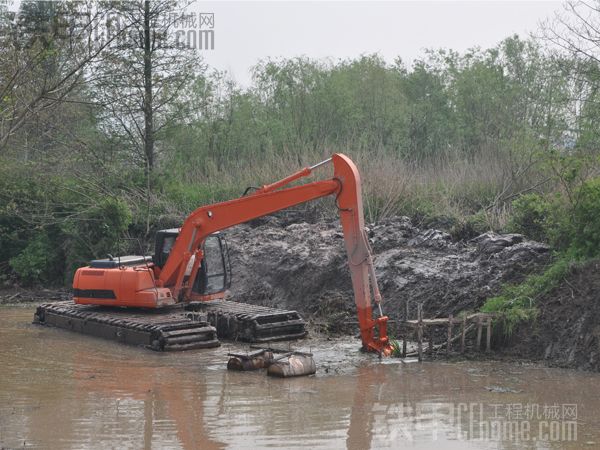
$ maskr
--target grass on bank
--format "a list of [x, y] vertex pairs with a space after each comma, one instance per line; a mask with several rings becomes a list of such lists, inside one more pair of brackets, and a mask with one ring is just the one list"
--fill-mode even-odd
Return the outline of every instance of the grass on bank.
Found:
[[559, 285], [571, 271], [575, 265], [579, 264], [578, 260], [574, 259], [569, 255], [561, 255], [542, 273], [529, 276], [523, 283], [515, 285], [505, 285], [500, 295], [488, 299], [481, 309], [482, 312], [499, 314], [503, 331], [508, 336], [512, 335], [517, 325], [522, 322], [535, 320], [539, 313], [538, 302], [540, 298]]
[[556, 251], [554, 260], [543, 273], [529, 276], [524, 282], [518, 285], [506, 285], [500, 295], [488, 299], [481, 309], [484, 312], [500, 313], [503, 329], [506, 335], [511, 335], [518, 323], [535, 319], [539, 315], [538, 300], [560, 284], [573, 269], [600, 255], [600, 178], [591, 178], [570, 189], [545, 195], [533, 194], [522, 197], [515, 201], [512, 219], [512, 228], [550, 243]]
[[[507, 201], [510, 197], [535, 185], [541, 186], [544, 175], [525, 161], [496, 150], [482, 151], [469, 157], [452, 153], [442, 154], [426, 159], [412, 159], [385, 152], [374, 152], [351, 147], [337, 149], [324, 149], [312, 152], [287, 150], [252, 160], [237, 160], [221, 166], [210, 160], [206, 161], [201, 171], [182, 167], [173, 167], [170, 172], [179, 173], [179, 177], [169, 177], [161, 194], [166, 200], [172, 200], [182, 214], [204, 204], [238, 197], [249, 186], [259, 186], [282, 178], [297, 170], [328, 158], [335, 152], [347, 153], [359, 167], [362, 183], [365, 220], [370, 223], [400, 215], [406, 215], [425, 224], [434, 223], [448, 229], [467, 226], [478, 228], [481, 232], [490, 229], [501, 229], [506, 226], [509, 216]], [[315, 171], [312, 176], [299, 182], [332, 177], [333, 166], [323, 166]], [[331, 217], [336, 215], [335, 205], [331, 202], [318, 205], [322, 214]]]

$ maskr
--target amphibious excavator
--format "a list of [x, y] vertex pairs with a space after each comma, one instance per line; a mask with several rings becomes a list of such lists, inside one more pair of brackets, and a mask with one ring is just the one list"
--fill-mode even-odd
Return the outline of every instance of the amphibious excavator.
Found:
[[[219, 338], [257, 342], [297, 339], [306, 335], [305, 323], [297, 312], [264, 307], [229, 300], [225, 298], [231, 281], [231, 270], [227, 245], [220, 231], [287, 208], [326, 196], [334, 196], [340, 216], [351, 275], [363, 349], [387, 355], [391, 349], [386, 330], [388, 318], [382, 314], [381, 300], [364, 225], [360, 178], [357, 166], [344, 154], [335, 154], [330, 158], [271, 184], [265, 185], [237, 199], [200, 207], [190, 214], [179, 229], [162, 230], [156, 234], [154, 255], [113, 257], [93, 261], [76, 271], [73, 283], [74, 301], [42, 304], [35, 313], [34, 322], [148, 347], [155, 350], [182, 350], [219, 346]], [[335, 175], [330, 179], [289, 186], [293, 182], [310, 175], [314, 170], [332, 162]]]

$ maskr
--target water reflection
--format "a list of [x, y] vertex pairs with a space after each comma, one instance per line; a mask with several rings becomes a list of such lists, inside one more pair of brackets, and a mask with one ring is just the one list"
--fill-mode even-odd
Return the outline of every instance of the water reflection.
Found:
[[[321, 367], [330, 367], [330, 375], [320, 371], [319, 376], [286, 380], [270, 379], [261, 373], [234, 373], [224, 370], [226, 348], [180, 354], [159, 354], [65, 332], [30, 326], [31, 309], [2, 308], [0, 316], [0, 447], [18, 448], [85, 449], [121, 448], [168, 449], [218, 449], [227, 447], [320, 448], [425, 448], [454, 449], [485, 448], [576, 449], [600, 447], [600, 392], [598, 375], [497, 363], [404, 363], [388, 360], [384, 365], [356, 351], [356, 342], [322, 342], [313, 349]], [[538, 432], [545, 420], [543, 406], [576, 404], [577, 440], [569, 442], [561, 429], [555, 437], [547, 426], [545, 439]], [[495, 420], [503, 426], [519, 413], [518, 425], [528, 422], [529, 436], [522, 428], [490, 434]], [[531, 416], [530, 404], [542, 407], [541, 414]]]
[[[197, 383], [176, 382], [182, 375], [177, 369], [161, 366], [155, 367], [115, 364], [106, 365], [107, 361], [92, 357], [86, 352], [79, 351], [75, 355], [76, 365], [73, 374], [78, 399], [81, 404], [90, 403], [100, 403], [102, 399], [114, 399], [116, 403], [114, 422], [118, 423], [125, 421], [142, 419], [143, 425], [143, 449], [152, 449], [152, 442], [159, 442], [158, 448], [163, 448], [164, 442], [160, 442], [160, 436], [165, 427], [172, 426], [176, 433], [176, 442], [185, 450], [201, 448], [209, 450], [224, 448], [224, 444], [212, 439], [205, 428], [204, 410], [203, 403], [206, 397], [206, 384], [201, 380]], [[143, 419], [136, 417], [139, 413], [136, 403], [142, 403]]]

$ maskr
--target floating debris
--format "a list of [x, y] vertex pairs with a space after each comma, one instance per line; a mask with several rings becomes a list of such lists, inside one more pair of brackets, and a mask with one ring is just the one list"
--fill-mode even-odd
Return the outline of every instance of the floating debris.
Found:
[[233, 353], [228, 353], [229, 358], [227, 365], [227, 370], [242, 371], [249, 371], [267, 368], [273, 361], [273, 353], [266, 349], [261, 349], [254, 352], [245, 354]]
[[241, 371], [252, 371], [267, 368], [267, 374], [271, 376], [284, 378], [291, 377], [311, 375], [316, 373], [316, 365], [312, 353], [306, 353], [297, 351], [268, 348], [253, 347], [256, 351], [244, 353], [228, 353], [229, 359], [227, 365], [228, 370]]
[[267, 373], [270, 376], [285, 378], [289, 377], [304, 376], [311, 375], [316, 373], [316, 365], [311, 354], [302, 354], [294, 353], [296, 354], [286, 355], [283, 357], [287, 357], [287, 361], [277, 361], [268, 366]]
[[516, 390], [508, 387], [498, 386], [485, 386], [485, 389], [491, 392], [498, 393], [520, 393], [523, 391], [519, 390]]

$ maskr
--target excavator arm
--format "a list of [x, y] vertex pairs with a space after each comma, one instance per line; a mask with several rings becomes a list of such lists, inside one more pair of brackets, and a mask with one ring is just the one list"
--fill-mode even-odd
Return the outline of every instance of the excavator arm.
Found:
[[[342, 225], [354, 292], [363, 347], [367, 350], [388, 355], [391, 350], [386, 329], [388, 318], [381, 312], [381, 299], [374, 271], [371, 253], [365, 233], [360, 177], [357, 166], [344, 154], [334, 154], [331, 159], [300, 171], [270, 185], [266, 185], [249, 195], [233, 200], [201, 207], [195, 210], [185, 221], [166, 262], [160, 271], [156, 286], [169, 288], [176, 299], [187, 299], [202, 260], [202, 244], [208, 236], [218, 231], [306, 202], [331, 195], [335, 195]], [[331, 161], [334, 167], [333, 179], [313, 182], [293, 187], [285, 187], [294, 181], [311, 174], [314, 169]], [[193, 262], [186, 284], [184, 280], [187, 267], [193, 255]], [[373, 301], [377, 307], [378, 317], [373, 317]]]

